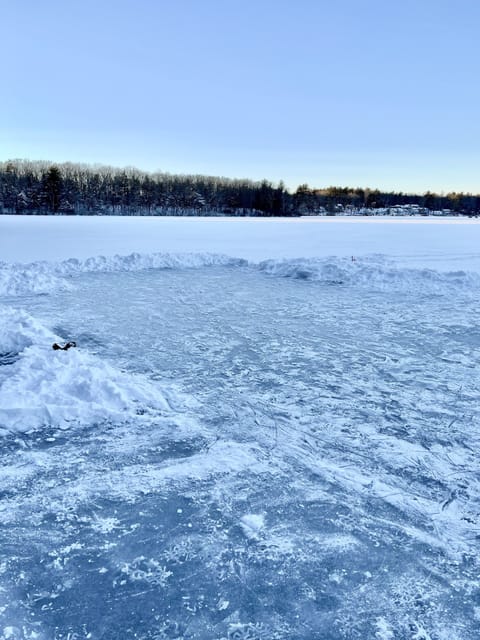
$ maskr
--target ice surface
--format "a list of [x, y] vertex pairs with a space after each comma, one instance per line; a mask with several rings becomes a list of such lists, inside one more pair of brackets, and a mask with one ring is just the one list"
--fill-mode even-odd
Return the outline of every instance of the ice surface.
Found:
[[28, 216], [2, 215], [0, 219], [0, 260], [10, 263], [30, 263], [40, 261], [64, 261], [72, 258], [83, 260], [96, 256], [125, 256], [134, 252], [141, 254], [167, 253], [224, 254], [256, 262], [272, 259], [320, 258], [330, 256], [345, 257], [381, 254], [394, 258], [398, 265], [449, 271], [480, 271], [480, 220], [464, 218], [365, 218], [339, 217], [279, 219], [245, 218], [215, 218], [84, 216]]
[[[5, 288], [0, 315], [0, 413], [2, 452], [0, 479], [0, 638], [55, 640], [77, 639], [292, 640], [468, 640], [480, 637], [479, 491], [478, 452], [480, 447], [478, 289], [476, 270], [459, 272], [451, 255], [438, 272], [431, 259], [407, 263], [377, 255], [271, 256], [224, 257], [149, 255], [71, 260], [45, 266], [24, 263], [26, 286]], [[79, 348], [54, 353], [52, 341], [75, 339]], [[41, 273], [46, 296], [29, 284]]]

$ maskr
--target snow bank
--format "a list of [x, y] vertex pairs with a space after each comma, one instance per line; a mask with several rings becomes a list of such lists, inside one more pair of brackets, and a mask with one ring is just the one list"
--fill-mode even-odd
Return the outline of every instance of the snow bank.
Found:
[[0, 263], [0, 295], [17, 296], [28, 294], [49, 293], [72, 286], [71, 277], [82, 273], [125, 272], [156, 269], [197, 268], [212, 266], [247, 267], [257, 269], [271, 276], [310, 280], [333, 284], [352, 285], [379, 291], [415, 291], [422, 294], [439, 293], [456, 289], [466, 292], [480, 288], [480, 274], [474, 272], [456, 271], [437, 271], [432, 269], [404, 267], [381, 255], [372, 255], [361, 257], [333, 257], [318, 258], [272, 259], [257, 263], [220, 254], [140, 254], [134, 253], [126, 256], [97, 256], [85, 260], [71, 259], [57, 263], [38, 262], [25, 265]]
[[70, 286], [68, 282], [55, 274], [55, 267], [48, 263], [44, 262], [31, 263], [27, 265], [13, 264], [0, 262], [0, 295], [17, 296], [34, 293], [35, 294], [47, 293], [55, 290], [68, 288]]
[[61, 339], [25, 313], [6, 308], [0, 310], [0, 430], [4, 432], [15, 431], [30, 431], [46, 426], [66, 428], [70, 425], [87, 425], [108, 421], [123, 422], [137, 415], [152, 412], [172, 414], [167, 392], [160, 386], [141, 376], [122, 372], [96, 357], [77, 349], [71, 349], [65, 352], [52, 350], [52, 343]]
[[153, 269], [194, 268], [210, 266], [240, 266], [248, 264], [245, 260], [233, 258], [224, 255], [203, 253], [197, 254], [168, 254], [164, 253], [144, 254], [133, 253], [125, 256], [99, 256], [81, 260], [73, 258], [57, 263], [43, 262], [35, 262], [28, 264], [13, 264], [0, 262], [0, 295], [13, 296], [18, 296], [31, 293], [48, 293], [61, 289], [70, 288], [71, 284], [67, 278], [79, 273], [100, 272], [137, 271]]
[[472, 290], [477, 291], [480, 287], [480, 274], [461, 271], [441, 272], [424, 268], [420, 269], [400, 267], [390, 260], [382, 256], [369, 256], [361, 258], [335, 258], [337, 257], [285, 260], [269, 260], [259, 263], [258, 268], [269, 275], [274, 276], [317, 281], [329, 284], [342, 284], [361, 287], [379, 291], [417, 292], [423, 294], [444, 293], [453, 289], [468, 292]]
[[0, 354], [4, 355], [9, 353], [17, 355], [26, 348], [36, 343], [48, 341], [50, 345], [55, 341], [56, 337], [33, 318], [25, 312], [12, 309], [8, 307], [0, 307]]
[[145, 254], [133, 253], [125, 256], [116, 255], [111, 257], [103, 256], [91, 257], [85, 260], [71, 259], [61, 262], [52, 267], [57, 275], [70, 275], [80, 272], [103, 272], [136, 271], [151, 269], [196, 268], [208, 266], [241, 266], [247, 264], [246, 260], [234, 258], [222, 254], [200, 253], [161, 253]]

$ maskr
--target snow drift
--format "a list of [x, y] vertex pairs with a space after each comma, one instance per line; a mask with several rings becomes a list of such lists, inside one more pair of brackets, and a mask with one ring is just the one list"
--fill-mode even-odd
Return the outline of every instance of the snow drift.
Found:
[[439, 294], [455, 289], [466, 292], [480, 288], [480, 275], [463, 271], [443, 272], [425, 268], [411, 268], [399, 267], [392, 261], [381, 255], [376, 255], [359, 258], [340, 258], [336, 257], [320, 258], [302, 258], [291, 260], [267, 260], [259, 263], [258, 268], [270, 276], [294, 278], [322, 282], [328, 284], [339, 284], [360, 287], [377, 291], [417, 292], [423, 294]]
[[26, 264], [0, 263], [0, 295], [7, 296], [47, 293], [72, 287], [72, 277], [83, 273], [126, 272], [154, 269], [196, 268], [212, 266], [245, 267], [259, 270], [270, 276], [295, 278], [333, 284], [353, 286], [379, 291], [416, 291], [422, 294], [439, 294], [456, 289], [464, 292], [477, 291], [480, 287], [480, 273], [461, 271], [440, 271], [424, 268], [408, 268], [399, 266], [394, 262], [381, 255], [373, 255], [356, 258], [337, 257], [285, 259], [271, 259], [257, 263], [220, 254], [200, 253], [196, 254], [186, 253], [175, 254], [163, 253], [143, 254], [133, 253], [126, 256], [97, 256], [85, 260], [71, 259], [59, 263], [37, 262]]

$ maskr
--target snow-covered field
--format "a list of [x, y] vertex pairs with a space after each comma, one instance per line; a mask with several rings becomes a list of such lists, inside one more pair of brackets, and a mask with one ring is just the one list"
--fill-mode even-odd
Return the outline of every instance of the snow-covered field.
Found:
[[[479, 365], [480, 224], [477, 220], [415, 219], [301, 219], [297, 220], [32, 217], [0, 216], [0, 431], [2, 442], [0, 477], [0, 634], [1, 639], [204, 640], [474, 640], [480, 637], [480, 584]], [[51, 350], [53, 341], [76, 339], [79, 348], [64, 352]]]

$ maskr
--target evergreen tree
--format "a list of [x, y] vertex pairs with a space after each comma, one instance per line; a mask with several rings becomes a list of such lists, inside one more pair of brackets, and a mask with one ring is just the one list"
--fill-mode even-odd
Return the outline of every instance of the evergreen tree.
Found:
[[44, 192], [46, 205], [48, 210], [54, 213], [57, 213], [60, 207], [62, 186], [62, 178], [60, 170], [57, 166], [51, 166], [45, 176], [44, 181]]

